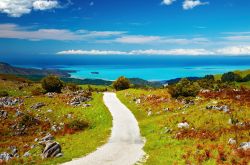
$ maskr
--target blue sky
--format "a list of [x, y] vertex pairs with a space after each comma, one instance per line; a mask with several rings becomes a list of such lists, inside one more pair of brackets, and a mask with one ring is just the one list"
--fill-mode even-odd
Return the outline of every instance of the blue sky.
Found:
[[169, 55], [226, 55], [231, 56], [246, 55], [250, 55], [250, 1], [246, 0], [0, 0], [0, 56], [11, 57], [20, 57], [29, 56], [33, 57], [47, 55], [55, 56], [70, 55]]

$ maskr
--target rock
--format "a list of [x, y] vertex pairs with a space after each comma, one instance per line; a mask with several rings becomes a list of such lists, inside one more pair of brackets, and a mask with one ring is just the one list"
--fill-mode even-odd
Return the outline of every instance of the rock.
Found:
[[228, 144], [232, 145], [236, 144], [236, 140], [232, 138], [231, 137], [228, 141]]
[[18, 98], [7, 97], [4, 97], [0, 98], [0, 107], [3, 106], [3, 107], [14, 106], [18, 104], [21, 104], [23, 101], [22, 100]]
[[7, 161], [8, 161], [14, 157], [10, 154], [6, 152], [4, 152], [0, 154], [0, 160]]
[[163, 131], [164, 134], [169, 133], [173, 132], [171, 131], [173, 130], [167, 127], [165, 127]]
[[147, 115], [150, 116], [152, 115], [152, 111], [149, 111]]
[[34, 141], [37, 142], [40, 140], [37, 138], [36, 137]]
[[188, 129], [189, 128], [189, 124], [186, 122], [182, 123], [178, 123], [178, 128], [183, 128]]
[[55, 157], [62, 156], [61, 149], [61, 147], [59, 143], [58, 142], [48, 141], [45, 143], [45, 147], [42, 153], [42, 157], [43, 159], [46, 158]]
[[17, 110], [15, 115], [17, 116], [15, 117], [18, 117], [24, 114], [24, 113], [18, 110]]
[[50, 140], [54, 140], [54, 137], [49, 133], [44, 137], [43, 137], [39, 143], [42, 144], [40, 143], [45, 143], [45, 142]]
[[222, 111], [226, 113], [230, 111], [229, 107], [227, 105], [217, 106], [211, 105], [213, 106], [206, 106], [206, 109], [209, 110], [215, 110]]
[[12, 146], [10, 147], [11, 151], [11, 155], [15, 157], [18, 157], [18, 150], [16, 146]]
[[72, 118], [72, 114], [67, 114], [67, 118], [70, 119]]
[[83, 104], [83, 107], [87, 108], [85, 107], [90, 107], [92, 105], [90, 104]]
[[135, 103], [138, 104], [142, 103], [141, 102], [141, 99], [136, 99]]
[[242, 142], [239, 147], [239, 149], [241, 149], [245, 150], [245, 151], [250, 149], [250, 142]]
[[168, 112], [169, 110], [169, 108], [164, 108], [163, 110], [164, 112]]
[[50, 113], [54, 111], [50, 109], [46, 111]]
[[7, 119], [8, 116], [8, 112], [3, 110], [0, 110], [0, 118]]
[[40, 108], [44, 106], [45, 106], [45, 104], [40, 102], [41, 103], [37, 103], [31, 106], [31, 108], [35, 110]]
[[44, 95], [50, 98], [53, 98], [54, 97], [56, 93], [54, 93], [48, 92], [50, 93], [47, 93]]
[[23, 156], [24, 157], [30, 157], [32, 155], [28, 152], [30, 151], [28, 151], [24, 153]]

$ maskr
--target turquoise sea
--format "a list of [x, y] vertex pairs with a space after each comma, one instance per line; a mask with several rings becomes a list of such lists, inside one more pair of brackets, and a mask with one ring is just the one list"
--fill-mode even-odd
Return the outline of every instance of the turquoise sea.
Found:
[[[162, 67], [139, 66], [123, 66], [111, 65], [105, 66], [106, 65], [96, 66], [90, 65], [86, 65], [84, 66], [65, 66], [61, 67], [61, 69], [68, 70], [74, 70], [77, 72], [70, 74], [75, 78], [90, 78], [97, 79], [114, 80], [118, 78], [120, 76], [124, 76], [130, 78], [141, 78], [147, 80], [155, 81], [156, 80], [166, 80], [183, 77], [199, 77], [204, 76], [210, 74], [217, 74], [235, 70], [243, 70], [250, 69], [250, 65], [248, 66], [206, 66], [184, 67], [166, 67], [162, 66]], [[94, 72], [98, 72], [98, 74], [96, 73], [92, 73]]]
[[[236, 70], [243, 70], [250, 69], [250, 56], [233, 57], [213, 56], [122, 56], [116, 55], [118, 56], [109, 56], [41, 56], [40, 59], [36, 58], [19, 58], [4, 60], [14, 65], [24, 67], [47, 68], [54, 68], [68, 70], [73, 70], [77, 71], [71, 74], [72, 77], [84, 79], [87, 78], [113, 80], [117, 79], [120, 76], [125, 76], [129, 78], [141, 78], [147, 80], [166, 80], [185, 77], [198, 77], [210, 74], [218, 74]], [[96, 75], [92, 73], [96, 71]]]

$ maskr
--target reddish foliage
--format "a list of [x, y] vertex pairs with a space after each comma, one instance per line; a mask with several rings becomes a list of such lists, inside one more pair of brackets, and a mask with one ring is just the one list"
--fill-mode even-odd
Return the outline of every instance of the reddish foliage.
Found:
[[240, 90], [226, 89], [225, 89], [218, 91], [212, 91], [198, 94], [201, 96], [206, 97], [204, 98], [215, 99], [219, 99], [232, 100], [236, 102], [241, 103], [245, 105], [249, 105], [250, 107], [250, 91], [249, 89], [241, 88]]

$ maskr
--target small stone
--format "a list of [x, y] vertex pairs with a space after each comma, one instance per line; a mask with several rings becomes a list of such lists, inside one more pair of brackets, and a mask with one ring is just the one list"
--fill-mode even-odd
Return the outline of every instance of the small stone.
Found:
[[149, 111], [147, 115], [150, 116], [152, 115], [152, 111]]
[[0, 110], [0, 118], [7, 119], [8, 116], [8, 112], [3, 110]]
[[35, 110], [40, 108], [46, 105], [43, 103], [37, 103], [31, 106], [31, 108]]
[[178, 128], [183, 128], [188, 129], [189, 128], [189, 124], [186, 122], [182, 123], [178, 123]]
[[50, 113], [54, 111], [50, 109], [46, 111]]
[[28, 151], [24, 153], [23, 156], [24, 157], [30, 157], [32, 155], [28, 152], [30, 151]]
[[228, 141], [228, 144], [232, 145], [236, 144], [236, 140], [232, 138], [231, 137]]

